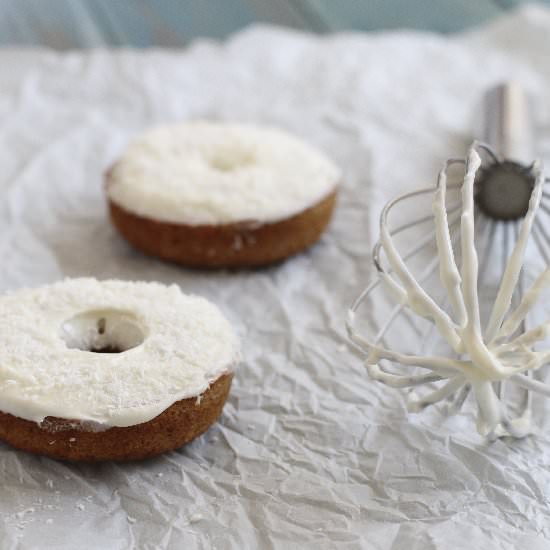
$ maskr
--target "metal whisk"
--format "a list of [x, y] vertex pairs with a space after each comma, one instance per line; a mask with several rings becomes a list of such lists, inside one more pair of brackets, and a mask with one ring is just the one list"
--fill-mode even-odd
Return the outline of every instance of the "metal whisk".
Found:
[[[541, 371], [550, 361], [550, 321], [540, 305], [545, 291], [550, 289], [550, 235], [546, 228], [550, 218], [550, 194], [544, 191], [545, 178], [540, 163], [533, 161], [534, 141], [528, 99], [519, 87], [506, 83], [490, 91], [486, 98], [485, 115], [485, 142], [474, 142], [465, 159], [451, 159], [446, 162], [435, 186], [411, 192], [394, 199], [385, 206], [380, 217], [380, 237], [373, 250], [376, 278], [358, 297], [349, 310], [347, 325], [349, 337], [366, 355], [365, 365], [371, 378], [393, 387], [408, 388], [407, 404], [410, 411], [418, 411], [437, 402], [446, 401], [448, 412], [457, 412], [472, 394], [477, 405], [477, 430], [491, 439], [506, 435], [523, 437], [531, 432], [531, 408], [533, 392], [550, 396], [550, 386], [541, 380]], [[453, 181], [452, 172], [461, 170], [461, 181]], [[401, 251], [403, 243], [410, 245], [406, 251]]]

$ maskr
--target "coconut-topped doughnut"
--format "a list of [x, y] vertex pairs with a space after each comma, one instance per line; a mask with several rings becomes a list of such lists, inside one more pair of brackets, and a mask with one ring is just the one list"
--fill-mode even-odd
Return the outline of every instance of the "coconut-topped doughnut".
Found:
[[216, 307], [203, 298], [184, 295], [176, 285], [166, 286], [155, 283], [71, 279], [41, 288], [20, 290], [0, 297], [0, 438], [19, 448], [60, 458], [76, 460], [127, 460], [148, 457], [180, 446], [203, 432], [219, 415], [228, 393], [233, 371], [239, 359], [239, 343], [231, 326]]
[[278, 129], [251, 125], [208, 122], [190, 122], [150, 130], [133, 141], [108, 173], [106, 188], [113, 222], [126, 239], [145, 252], [184, 264], [207, 267], [226, 266], [252, 266], [275, 262], [299, 251], [316, 241], [330, 220], [341, 175], [339, 170], [325, 155], [306, 143]]

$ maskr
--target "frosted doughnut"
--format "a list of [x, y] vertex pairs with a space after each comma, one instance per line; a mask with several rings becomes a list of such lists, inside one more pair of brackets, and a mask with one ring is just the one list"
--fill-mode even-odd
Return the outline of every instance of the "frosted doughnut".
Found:
[[99, 281], [91, 279], [68, 279], [46, 287], [20, 290], [0, 297], [0, 438], [19, 448], [60, 458], [79, 460], [136, 459], [176, 448], [204, 431], [218, 416], [228, 393], [233, 371], [239, 360], [239, 342], [231, 326], [216, 307], [203, 298], [184, 295], [178, 287], [145, 282]]
[[303, 249], [317, 240], [330, 220], [341, 175], [339, 169], [324, 155], [311, 146], [281, 130], [251, 125], [208, 122], [190, 122], [150, 130], [131, 143], [107, 175], [107, 192], [113, 223], [127, 240], [145, 252], [185, 264], [211, 267], [224, 266], [260, 265], [280, 260]]

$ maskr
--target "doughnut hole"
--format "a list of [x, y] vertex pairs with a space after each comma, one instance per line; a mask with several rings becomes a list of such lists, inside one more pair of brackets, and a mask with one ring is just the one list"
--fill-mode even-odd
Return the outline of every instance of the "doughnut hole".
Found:
[[127, 311], [111, 309], [101, 309], [82, 312], [67, 320], [61, 326], [60, 336], [69, 349], [78, 349], [85, 352], [102, 353], [122, 353], [138, 346], [145, 340], [146, 333], [136, 316]]
[[210, 153], [206, 159], [210, 167], [219, 172], [232, 172], [250, 166], [256, 162], [256, 158], [253, 151], [237, 148], [217, 148]]

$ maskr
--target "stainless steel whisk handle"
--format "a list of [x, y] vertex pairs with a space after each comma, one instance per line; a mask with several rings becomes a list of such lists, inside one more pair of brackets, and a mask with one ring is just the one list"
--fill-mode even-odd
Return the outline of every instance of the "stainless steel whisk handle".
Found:
[[483, 139], [494, 151], [502, 161], [511, 161], [524, 166], [531, 165], [536, 156], [535, 149], [535, 129], [530, 98], [523, 88], [516, 82], [506, 82], [493, 87], [485, 94], [484, 101]]

